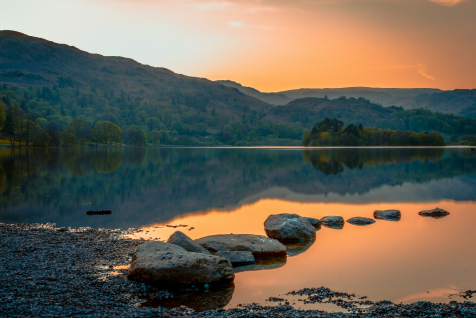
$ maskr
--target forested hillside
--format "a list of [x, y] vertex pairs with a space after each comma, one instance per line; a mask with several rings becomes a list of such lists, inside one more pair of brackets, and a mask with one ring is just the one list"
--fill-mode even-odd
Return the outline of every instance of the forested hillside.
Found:
[[282, 107], [277, 107], [273, 109], [273, 113], [276, 117], [276, 120], [291, 121], [300, 121], [307, 127], [326, 118], [336, 118], [345, 123], [357, 125], [361, 124], [368, 127], [386, 128], [396, 130], [409, 130], [417, 132], [433, 130], [448, 134], [476, 134], [476, 120], [465, 117], [461, 117], [422, 109], [406, 110], [400, 107], [383, 107], [363, 98], [348, 98], [342, 97], [334, 100], [319, 98], [305, 98], [295, 100]]
[[303, 129], [327, 117], [334, 118], [349, 124], [397, 130], [426, 131], [437, 131], [449, 134], [467, 135], [476, 133], [476, 120], [424, 110], [406, 110], [396, 107], [383, 107], [364, 98], [310, 98], [296, 99], [283, 106], [272, 106], [260, 100], [242, 93], [238, 89], [227, 87], [217, 82], [180, 75], [166, 69], [142, 65], [130, 59], [90, 54], [70, 46], [58, 44], [12, 31], [0, 31], [0, 127], [3, 139], [18, 143], [40, 146], [78, 145], [96, 143], [125, 143], [129, 145], [163, 144], [172, 145], [301, 145]]
[[422, 108], [444, 113], [451, 113], [456, 115], [469, 117], [472, 118], [476, 118], [476, 89], [468, 90], [459, 89], [450, 91], [437, 92], [430, 94], [422, 94], [398, 104], [408, 109]]

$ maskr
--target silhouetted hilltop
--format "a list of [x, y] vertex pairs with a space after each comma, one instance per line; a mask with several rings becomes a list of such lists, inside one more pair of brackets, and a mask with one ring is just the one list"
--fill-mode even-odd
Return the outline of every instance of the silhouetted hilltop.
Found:
[[261, 100], [267, 103], [274, 105], [283, 105], [293, 100], [294, 99], [282, 93], [267, 93], [261, 92], [255, 89], [250, 87], [246, 87], [236, 82], [228, 80], [219, 80], [215, 82], [217, 82], [222, 84], [228, 87], [232, 87], [237, 89], [243, 93]]

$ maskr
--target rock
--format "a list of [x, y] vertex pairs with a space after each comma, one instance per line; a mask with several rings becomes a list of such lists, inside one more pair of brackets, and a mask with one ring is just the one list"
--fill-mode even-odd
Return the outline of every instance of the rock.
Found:
[[210, 252], [195, 242], [181, 231], [176, 231], [171, 235], [167, 241], [167, 243], [173, 244], [181, 247], [190, 252], [195, 252], [207, 254], [210, 254]]
[[445, 217], [446, 216], [450, 214], [450, 213], [444, 210], [437, 207], [437, 208], [429, 210], [426, 210], [419, 212], [419, 215], [426, 217], [439, 218]]
[[311, 239], [315, 237], [316, 230], [308, 220], [298, 215], [294, 214], [279, 214], [275, 215], [270, 215], [264, 223], [266, 233], [268, 237], [282, 241], [298, 241], [307, 240]]
[[255, 258], [270, 255], [286, 255], [286, 247], [278, 241], [261, 235], [239, 234], [231, 234], [227, 235], [217, 235], [207, 236], [194, 241], [209, 251], [213, 253], [220, 251], [248, 251], [252, 252]]
[[293, 257], [303, 253], [306, 251], [315, 243], [316, 239], [314, 237], [313, 239], [305, 241], [284, 243], [287, 249], [287, 256], [289, 257]]
[[343, 225], [344, 223], [344, 219], [340, 216], [326, 216], [322, 218], [321, 219], [321, 223], [326, 226], [337, 225]]
[[185, 252], [187, 251], [183, 248], [179, 246], [168, 243], [156, 241], [148, 241], [138, 246], [133, 256], [132, 257], [132, 261], [134, 261], [139, 258], [142, 257], [161, 251], [181, 252]]
[[399, 210], [375, 210], [374, 213], [374, 218], [383, 220], [392, 221], [399, 221], [401, 218], [401, 214]]
[[364, 217], [354, 217], [349, 219], [345, 222], [355, 225], [369, 225], [374, 223], [377, 222], [373, 219], [368, 218]]
[[234, 273], [236, 273], [248, 271], [254, 271], [267, 270], [276, 269], [281, 267], [285, 265], [287, 261], [287, 259], [286, 255], [278, 255], [276, 256], [270, 256], [262, 258], [256, 260], [255, 264], [251, 264], [237, 267], [233, 268]]
[[235, 288], [234, 282], [229, 282], [211, 284], [208, 290], [201, 287], [196, 287], [196, 289], [189, 289], [189, 288], [175, 292], [173, 298], [167, 298], [156, 300], [150, 300], [142, 304], [141, 307], [151, 307], [156, 308], [161, 307], [171, 309], [185, 306], [199, 312], [219, 309], [228, 305], [232, 298]]
[[89, 210], [91, 211], [86, 211], [85, 214], [88, 215], [107, 215], [112, 214], [112, 211], [110, 210], [101, 210], [95, 211]]
[[320, 228], [321, 224], [321, 221], [319, 219], [308, 217], [302, 217], [311, 223], [311, 225], [315, 227], [316, 228]]
[[232, 263], [233, 266], [238, 265], [247, 264], [251, 264], [255, 262], [255, 259], [252, 253], [248, 251], [219, 251], [217, 255], [228, 260]]
[[163, 284], [171, 284], [175, 285], [180, 284], [189, 285], [210, 283], [225, 280], [232, 280], [234, 275], [231, 263], [227, 260], [223, 258], [206, 254], [192, 252], [162, 251], [155, 251], [148, 254], [141, 254], [132, 264], [127, 273], [127, 279], [146, 283]]

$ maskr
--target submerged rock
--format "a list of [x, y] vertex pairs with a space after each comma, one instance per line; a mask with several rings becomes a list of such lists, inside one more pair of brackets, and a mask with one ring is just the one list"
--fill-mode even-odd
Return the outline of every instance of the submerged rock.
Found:
[[321, 221], [319, 219], [308, 217], [302, 217], [311, 223], [311, 225], [315, 227], [316, 228], [320, 228], [321, 226]]
[[374, 223], [377, 222], [373, 219], [368, 218], [364, 217], [354, 217], [349, 219], [345, 222], [355, 225], [369, 225]]
[[385, 220], [390, 221], [399, 221], [401, 218], [401, 214], [399, 210], [375, 210], [374, 213], [374, 218], [377, 219]]
[[154, 308], [161, 307], [169, 309], [177, 308], [183, 309], [183, 306], [193, 309], [197, 312], [220, 309], [228, 305], [232, 298], [235, 288], [234, 282], [226, 282], [194, 287], [195, 288], [179, 289], [172, 289], [174, 298], [149, 299], [140, 306], [145, 307], [152, 307]]
[[344, 220], [343, 217], [339, 216], [326, 216], [322, 218], [321, 217], [321, 221], [322, 225], [328, 226], [337, 225], [342, 225], [344, 224]]
[[132, 262], [139, 258], [143, 257], [159, 252], [167, 251], [172, 252], [187, 252], [185, 249], [179, 246], [168, 243], [156, 241], [148, 241], [138, 246], [135, 251], [132, 257]]
[[216, 254], [220, 257], [224, 258], [228, 260], [232, 263], [233, 266], [247, 264], [251, 264], [255, 262], [255, 259], [252, 253], [248, 251], [220, 251]]
[[252, 252], [255, 258], [270, 255], [286, 255], [286, 247], [278, 241], [261, 235], [239, 234], [231, 234], [227, 235], [217, 235], [207, 236], [194, 241], [209, 251], [213, 253], [220, 251], [247, 251]]
[[276, 256], [270, 256], [258, 259], [256, 261], [254, 264], [245, 265], [233, 268], [233, 272], [236, 273], [248, 271], [270, 270], [279, 268], [285, 265], [287, 261], [286, 255], [278, 255]]
[[303, 253], [309, 249], [315, 242], [317, 238], [313, 238], [313, 239], [305, 241], [284, 243], [287, 249], [287, 256], [289, 257], [293, 257]]
[[195, 252], [207, 254], [210, 254], [210, 252], [195, 242], [181, 231], [176, 231], [171, 235], [167, 241], [167, 243], [173, 244], [181, 247], [190, 252]]
[[444, 210], [437, 207], [437, 208], [429, 210], [426, 210], [419, 212], [419, 215], [426, 217], [429, 217], [436, 218], [436, 219], [444, 217], [450, 214], [450, 213]]
[[156, 251], [145, 255], [140, 255], [132, 264], [127, 273], [127, 279], [146, 283], [163, 284], [180, 284], [189, 285], [210, 283], [225, 280], [232, 280], [234, 276], [231, 263], [226, 259], [216, 256], [205, 254], [192, 252], [162, 251]]
[[316, 229], [307, 219], [300, 216], [296, 214], [278, 214], [276, 215], [270, 215], [264, 223], [266, 233], [268, 237], [280, 240], [281, 241], [298, 241], [307, 240], [311, 239], [315, 237]]

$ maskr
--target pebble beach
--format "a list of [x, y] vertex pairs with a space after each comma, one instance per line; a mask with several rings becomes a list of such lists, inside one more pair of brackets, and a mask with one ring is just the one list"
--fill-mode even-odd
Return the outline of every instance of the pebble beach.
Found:
[[332, 303], [343, 309], [337, 313], [318, 310], [301, 310], [290, 305], [285, 296], [276, 297], [270, 296], [269, 300], [277, 305], [267, 306], [254, 303], [241, 305], [231, 309], [221, 308], [199, 312], [185, 306], [180, 306], [170, 309], [158, 306], [148, 307], [152, 300], [171, 300], [176, 297], [169, 290], [128, 280], [126, 279], [127, 268], [136, 247], [144, 241], [125, 238], [137, 229], [115, 229], [71, 228], [57, 227], [52, 222], [41, 224], [0, 224], [0, 317], [178, 317], [330, 317], [347, 317], [351, 318], [372, 317], [476, 317], [476, 303], [471, 301], [472, 293], [465, 293], [468, 300], [464, 302], [434, 303], [423, 301], [407, 304], [396, 304], [390, 301], [371, 301], [363, 297], [343, 292], [335, 292], [326, 287], [304, 288], [287, 294], [301, 297], [303, 303]]

